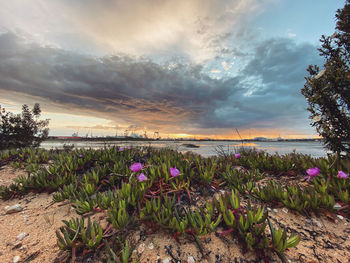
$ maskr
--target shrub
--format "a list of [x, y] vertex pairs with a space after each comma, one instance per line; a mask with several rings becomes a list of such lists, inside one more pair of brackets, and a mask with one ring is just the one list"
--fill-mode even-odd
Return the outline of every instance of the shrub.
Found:
[[16, 114], [6, 111], [4, 107], [2, 110], [0, 106], [0, 150], [11, 148], [32, 147], [38, 147], [42, 141], [48, 137], [48, 133], [49, 129], [47, 128], [49, 121], [48, 119], [44, 120], [39, 120], [41, 112], [40, 106], [37, 102], [31, 111], [26, 103], [22, 107], [22, 111], [20, 114]]

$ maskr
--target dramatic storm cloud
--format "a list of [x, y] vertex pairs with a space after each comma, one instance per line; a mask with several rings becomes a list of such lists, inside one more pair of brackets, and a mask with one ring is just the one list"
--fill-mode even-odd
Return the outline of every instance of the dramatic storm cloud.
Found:
[[300, 93], [307, 65], [318, 60], [315, 47], [308, 44], [297, 45], [290, 39], [275, 39], [264, 42], [257, 46], [245, 68], [236, 77], [217, 79], [208, 76], [200, 65], [160, 65], [150, 61], [122, 56], [103, 57], [98, 59], [50, 47], [43, 47], [34, 43], [28, 43], [23, 39], [11, 33], [0, 34], [0, 86], [1, 94], [12, 93], [25, 94], [58, 104], [71, 111], [94, 112], [99, 116], [114, 120], [122, 119], [139, 126], [163, 127], [164, 131], [170, 132], [178, 124], [182, 129], [205, 128], [248, 128], [253, 125], [265, 128], [284, 127], [297, 124], [305, 125], [306, 118], [297, 120], [305, 115], [303, 99]]
[[[78, 128], [109, 130], [126, 128], [151, 131], [158, 130], [164, 134], [183, 134], [228, 137], [236, 128], [242, 131], [252, 131], [256, 136], [273, 132], [288, 136], [298, 134], [309, 136], [315, 133], [309, 126], [305, 100], [300, 93], [308, 64], [323, 64], [317, 53], [317, 39], [322, 33], [329, 34], [334, 27], [332, 18], [337, 7], [341, 7], [340, 1], [330, 1], [322, 5], [313, 0], [302, 5], [296, 4], [291, 5], [279, 0], [192, 0], [167, 1], [78, 0], [74, 1], [62, 0], [14, 0], [0, 3], [0, 103], [9, 109], [18, 108], [23, 103], [39, 102], [54, 124], [52, 131], [56, 135], [65, 130], [66, 134]], [[305, 15], [312, 9], [323, 16]], [[294, 17], [303, 12], [303, 18], [298, 22]], [[59, 133], [55, 126], [61, 127]]]

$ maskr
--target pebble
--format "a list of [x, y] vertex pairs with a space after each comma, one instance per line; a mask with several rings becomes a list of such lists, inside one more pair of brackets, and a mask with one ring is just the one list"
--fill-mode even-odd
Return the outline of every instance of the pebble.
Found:
[[20, 204], [16, 204], [12, 206], [6, 206], [5, 208], [6, 214], [10, 214], [19, 212], [23, 210], [22, 206]]
[[20, 251], [25, 250], [27, 249], [27, 245], [24, 245], [19, 248]]
[[320, 228], [324, 227], [323, 226], [321, 222], [316, 219], [312, 219], [313, 223], [315, 224]]
[[28, 234], [24, 232], [21, 233], [15, 238], [20, 241], [21, 241], [26, 237], [29, 235], [30, 234]]
[[267, 207], [268, 212], [269, 211], [271, 211], [273, 210], [269, 207]]
[[138, 250], [139, 255], [140, 254], [145, 250], [145, 245], [146, 244], [142, 243], [138, 246], [137, 252]]
[[273, 212], [277, 213], [279, 211], [275, 208], [274, 207]]
[[170, 259], [169, 258], [165, 258], [162, 262], [163, 263], [169, 263], [170, 261]]
[[287, 208], [283, 208], [282, 211], [287, 214], [288, 213], [288, 209]]
[[148, 249], [152, 250], [154, 248], [154, 244], [152, 242], [148, 245]]
[[20, 260], [20, 256], [15, 256], [13, 259], [13, 263], [18, 263]]
[[334, 208], [337, 209], [341, 208], [342, 206], [340, 204], [336, 203], [335, 205], [334, 203]]
[[341, 220], [345, 219], [344, 218], [343, 216], [339, 215], [336, 216]]
[[187, 263], [195, 263], [195, 261], [193, 257], [194, 256], [188, 256]]

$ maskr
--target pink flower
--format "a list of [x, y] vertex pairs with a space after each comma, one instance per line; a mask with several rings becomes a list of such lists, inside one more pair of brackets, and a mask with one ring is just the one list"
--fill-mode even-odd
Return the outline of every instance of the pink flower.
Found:
[[124, 150], [123, 146], [122, 148], [121, 146], [119, 149], [119, 152]]
[[241, 154], [239, 153], [235, 153], [237, 154], [234, 154], [235, 159], [237, 159], [241, 157]]
[[138, 181], [143, 181], [147, 180], [147, 178], [142, 172], [138, 177]]
[[175, 167], [171, 167], [170, 169], [170, 173], [172, 177], [177, 177], [180, 173], [180, 171]]
[[310, 168], [305, 172], [309, 175], [305, 177], [307, 179], [308, 183], [312, 177], [316, 177], [319, 173], [320, 172], [318, 167], [317, 166], [313, 168]]
[[79, 155], [79, 158], [83, 158], [83, 155]]
[[339, 171], [338, 175], [337, 176], [338, 178], [347, 179], [349, 175], [342, 171]]
[[142, 170], [143, 167], [141, 163], [135, 163], [131, 165], [130, 168], [132, 171], [133, 172], [135, 173]]
[[131, 146], [127, 146], [127, 149], [131, 149]]

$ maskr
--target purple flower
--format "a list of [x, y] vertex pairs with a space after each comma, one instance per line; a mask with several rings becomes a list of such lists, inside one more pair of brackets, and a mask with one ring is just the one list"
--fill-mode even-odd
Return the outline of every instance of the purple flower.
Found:
[[79, 155], [79, 158], [83, 158], [83, 155]]
[[119, 148], [119, 152], [123, 151], [124, 149], [125, 148], [121, 147]]
[[127, 146], [127, 149], [131, 149], [131, 146]]
[[142, 172], [138, 177], [138, 181], [143, 181], [147, 180], [147, 178]]
[[260, 154], [261, 152], [261, 150], [257, 150], [257, 153]]
[[170, 173], [172, 177], [177, 177], [180, 173], [180, 171], [175, 167], [171, 167], [170, 169]]
[[135, 173], [142, 170], [143, 167], [141, 163], [135, 163], [131, 165], [130, 168], [134, 173]]
[[308, 183], [312, 177], [316, 177], [319, 173], [320, 172], [318, 167], [317, 166], [313, 168], [310, 168], [305, 172], [309, 175], [305, 177], [307, 179]]
[[339, 171], [338, 175], [337, 176], [338, 178], [347, 179], [349, 175], [342, 171]]
[[235, 153], [237, 154], [234, 154], [235, 159], [237, 159], [241, 157], [241, 154], [239, 153]]

